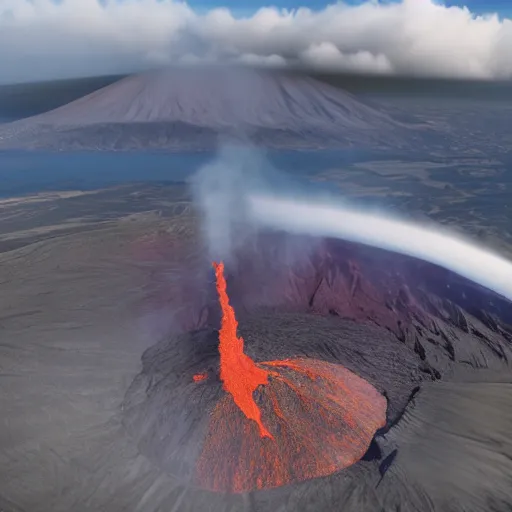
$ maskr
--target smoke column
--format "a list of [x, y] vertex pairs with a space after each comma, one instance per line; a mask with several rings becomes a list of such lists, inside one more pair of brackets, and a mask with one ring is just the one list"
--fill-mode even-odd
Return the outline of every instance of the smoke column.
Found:
[[[512, 262], [479, 247], [446, 230], [424, 226], [389, 216], [382, 212], [369, 212], [347, 205], [344, 200], [329, 193], [322, 196], [311, 194], [311, 186], [306, 188], [275, 168], [258, 148], [222, 145], [215, 160], [198, 170], [190, 182], [195, 204], [203, 215], [203, 228], [207, 250], [210, 258], [223, 260], [228, 264], [235, 249], [250, 245], [253, 235], [263, 228], [270, 228], [294, 234], [337, 238], [365, 244], [418, 258], [439, 265], [471, 280], [512, 300]], [[280, 263], [289, 265], [304, 252], [312, 247], [294, 247], [294, 257]]]
[[439, 265], [488, 288], [512, 300], [512, 262], [461, 239], [450, 233], [423, 227], [398, 219], [363, 212], [330, 202], [316, 202], [312, 200], [281, 198], [275, 195], [249, 194], [247, 198], [250, 218], [258, 225], [294, 233], [342, 239], [365, 244], [408, 255]]
[[269, 175], [263, 176], [269, 167], [264, 158], [262, 152], [250, 147], [241, 147], [233, 145], [222, 145], [216, 158], [209, 163], [200, 168], [189, 182], [194, 201], [202, 215], [202, 228], [209, 259], [229, 262], [232, 254], [239, 248], [250, 242], [252, 234], [251, 224], [244, 216], [245, 211], [244, 204], [246, 194], [250, 191], [261, 190], [269, 190]]

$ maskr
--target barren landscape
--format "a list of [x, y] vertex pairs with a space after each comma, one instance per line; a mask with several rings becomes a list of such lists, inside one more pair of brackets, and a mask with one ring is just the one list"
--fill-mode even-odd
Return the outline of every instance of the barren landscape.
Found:
[[[477, 282], [421, 259], [349, 241], [270, 228], [249, 219], [247, 200], [252, 189], [304, 201], [319, 197], [366, 211], [443, 228], [505, 258], [512, 258], [509, 200], [511, 184], [506, 129], [507, 109], [478, 103], [441, 105], [422, 100], [362, 98], [310, 77], [263, 73], [225, 76], [208, 71], [211, 80], [192, 80], [190, 70], [171, 77], [167, 73], [143, 74], [109, 81], [66, 104], [0, 125], [0, 360], [0, 512], [162, 512], [309, 512], [507, 512], [512, 506], [512, 409], [512, 305], [509, 299], [484, 287], [485, 277], [494, 271], [477, 261]], [[495, 123], [496, 131], [479, 133], [478, 122]], [[475, 252], [451, 255], [462, 267]]]
[[[512, 420], [504, 405], [510, 400], [511, 379], [509, 370], [512, 310], [508, 302], [448, 272], [418, 261], [355, 244], [264, 233], [228, 267], [228, 288], [250, 356], [260, 361], [272, 358], [312, 357], [342, 365], [370, 382], [387, 400], [386, 427], [378, 434], [361, 462], [333, 475], [268, 490], [226, 495], [200, 489], [192, 478], [205, 423], [201, 419], [222, 391], [218, 379], [217, 330], [219, 316], [210, 264], [201, 248], [200, 220], [186, 186], [136, 184], [85, 192], [69, 190], [1, 201], [1, 377], [0, 406], [3, 413], [1, 463], [1, 506], [4, 511], [131, 510], [328, 510], [343, 504], [345, 510], [402, 510], [406, 503], [415, 510], [448, 510], [454, 499], [465, 510], [507, 510], [511, 447], [507, 440]], [[208, 371], [206, 382], [194, 383], [192, 375]], [[450, 475], [439, 479], [439, 468], [450, 465]]]

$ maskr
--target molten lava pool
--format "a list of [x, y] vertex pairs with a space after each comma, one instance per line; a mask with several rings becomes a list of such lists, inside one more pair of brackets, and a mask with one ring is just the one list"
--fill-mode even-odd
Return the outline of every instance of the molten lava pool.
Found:
[[[212, 491], [237, 493], [272, 488], [332, 474], [354, 464], [365, 454], [376, 431], [386, 424], [386, 399], [370, 384], [341, 365], [310, 358], [294, 358], [256, 363], [244, 353], [244, 340], [237, 336], [237, 320], [228, 298], [223, 264], [214, 264], [220, 303], [223, 315], [221, 328], [219, 332], [220, 376], [225, 393], [214, 408], [210, 418], [206, 436], [196, 468], [196, 485]], [[207, 379], [198, 374], [194, 379], [198, 386]]]

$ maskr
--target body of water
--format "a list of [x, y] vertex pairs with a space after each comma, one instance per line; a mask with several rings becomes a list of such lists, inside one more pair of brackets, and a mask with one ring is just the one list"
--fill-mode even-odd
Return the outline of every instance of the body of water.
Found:
[[[201, 167], [217, 157], [215, 153], [155, 153], [139, 152], [135, 153], [123, 152], [54, 153], [34, 152], [0, 152], [0, 196], [5, 197], [54, 190], [93, 189], [133, 182], [183, 182]], [[265, 158], [269, 165], [299, 178], [308, 175], [361, 161], [385, 158], [385, 155], [356, 150], [338, 151], [282, 151], [266, 152]], [[396, 158], [397, 154], [389, 154], [389, 158]]]

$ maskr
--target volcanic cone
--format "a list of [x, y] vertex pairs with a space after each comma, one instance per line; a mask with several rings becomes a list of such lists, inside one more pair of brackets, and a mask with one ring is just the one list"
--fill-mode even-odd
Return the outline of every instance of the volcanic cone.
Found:
[[224, 265], [214, 264], [220, 304], [222, 309], [222, 324], [219, 332], [220, 376], [225, 393], [220, 399], [212, 412], [206, 437], [197, 465], [196, 481], [200, 486], [213, 491], [228, 492], [243, 492], [276, 487], [332, 474], [355, 463], [365, 454], [377, 429], [384, 426], [386, 419], [386, 400], [373, 386], [341, 365], [310, 358], [294, 358], [256, 363], [244, 353], [244, 340], [236, 335], [238, 325], [233, 308], [229, 304], [224, 275]]

